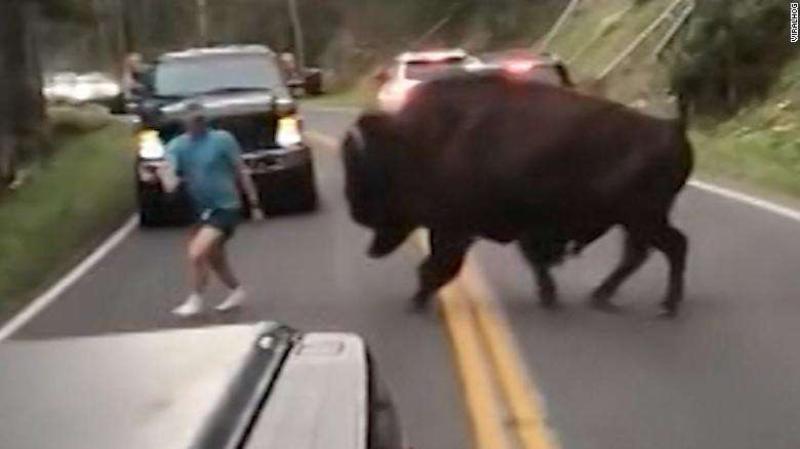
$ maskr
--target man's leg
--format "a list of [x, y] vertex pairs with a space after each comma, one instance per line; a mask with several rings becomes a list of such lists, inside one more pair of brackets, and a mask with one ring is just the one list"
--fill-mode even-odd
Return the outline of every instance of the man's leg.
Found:
[[219, 241], [212, 249], [210, 255], [210, 262], [211, 268], [215, 273], [221, 282], [230, 289], [234, 290], [240, 287], [240, 283], [229, 264], [225, 244], [223, 241]]
[[223, 238], [223, 232], [210, 226], [201, 226], [194, 234], [189, 243], [188, 249], [189, 274], [192, 291], [189, 297], [184, 304], [173, 310], [176, 315], [185, 316], [193, 315], [199, 313], [203, 307], [203, 300], [202, 296], [208, 284], [210, 265], [210, 256], [213, 249], [218, 242]]
[[220, 230], [210, 226], [202, 226], [197, 232], [189, 244], [188, 255], [190, 267], [191, 285], [194, 292], [200, 294], [204, 293], [208, 283], [211, 265], [211, 257], [215, 247], [222, 238], [224, 234]]
[[216, 307], [216, 311], [224, 312], [238, 307], [242, 305], [246, 298], [246, 292], [241, 286], [239, 280], [235, 275], [229, 264], [224, 241], [219, 241], [212, 250], [210, 261], [211, 267], [223, 284], [230, 288], [231, 292], [225, 300]]

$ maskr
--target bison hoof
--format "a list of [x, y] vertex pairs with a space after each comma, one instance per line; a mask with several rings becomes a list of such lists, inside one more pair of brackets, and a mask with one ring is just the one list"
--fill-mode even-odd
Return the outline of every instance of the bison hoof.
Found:
[[413, 312], [422, 312], [426, 310], [429, 302], [430, 302], [430, 295], [417, 294], [411, 299], [410, 304], [410, 310]]
[[660, 310], [658, 316], [661, 318], [671, 319], [677, 317], [679, 308], [677, 304], [669, 303], [664, 303], [660, 305]]
[[614, 293], [613, 289], [609, 288], [605, 286], [601, 285], [601, 286], [594, 290], [591, 295], [592, 302], [596, 304], [601, 303], [609, 303]]
[[599, 311], [610, 313], [615, 313], [619, 312], [620, 308], [619, 306], [611, 302], [611, 295], [599, 290], [593, 294], [590, 303], [591, 307]]
[[539, 303], [542, 308], [549, 310], [555, 310], [560, 308], [560, 304], [556, 295], [550, 296], [540, 296], [540, 300]]

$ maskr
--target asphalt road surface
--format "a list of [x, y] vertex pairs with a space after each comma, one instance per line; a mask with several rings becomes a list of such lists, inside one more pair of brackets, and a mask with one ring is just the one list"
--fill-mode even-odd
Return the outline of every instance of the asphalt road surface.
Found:
[[[531, 275], [513, 247], [481, 243], [475, 249], [477, 263], [509, 316], [512, 330], [547, 406], [550, 423], [564, 449], [797, 449], [800, 445], [800, 317], [800, 222], [690, 187], [680, 198], [674, 220], [691, 238], [687, 299], [683, 313], [673, 321], [654, 318], [666, 283], [666, 265], [658, 253], [622, 290], [617, 299], [623, 310], [611, 316], [585, 307], [587, 293], [615, 264], [620, 252], [620, 236], [611, 234], [557, 271], [564, 307], [555, 313], [537, 308]], [[365, 335], [388, 376], [412, 444], [419, 448], [466, 448], [470, 444], [464, 409], [446, 337], [436, 314], [407, 314], [405, 300], [415, 287], [414, 268], [420, 257], [410, 246], [385, 261], [369, 261], [363, 254], [368, 235], [349, 221], [342, 196], [342, 172], [333, 150], [321, 148], [316, 151], [323, 209], [315, 215], [275, 219], [245, 226], [231, 244], [235, 263], [255, 297], [249, 307], [227, 318], [208, 317], [188, 325], [275, 318], [308, 330], [352, 330]], [[60, 299], [15, 336], [21, 339], [186, 326], [167, 312], [185, 293], [182, 257], [183, 232], [179, 230], [138, 231]], [[307, 128], [338, 138], [353, 118], [351, 113], [328, 111], [307, 111]]]

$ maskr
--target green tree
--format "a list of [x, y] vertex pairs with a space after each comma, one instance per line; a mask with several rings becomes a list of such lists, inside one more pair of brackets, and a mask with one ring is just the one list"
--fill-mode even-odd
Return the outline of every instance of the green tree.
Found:
[[675, 90], [681, 92], [700, 109], [711, 112], [732, 112], [751, 99], [765, 93], [790, 55], [788, 40], [788, 14], [787, 3], [782, 0], [739, 0], [732, 2], [725, 0], [701, 0], [678, 49], [672, 72], [672, 83]]

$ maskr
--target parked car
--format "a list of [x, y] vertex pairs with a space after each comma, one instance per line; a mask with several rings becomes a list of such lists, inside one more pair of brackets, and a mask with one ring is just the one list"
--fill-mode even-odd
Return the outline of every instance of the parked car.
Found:
[[395, 406], [364, 341], [358, 335], [343, 333], [303, 333], [275, 323], [261, 323], [49, 340], [0, 343], [0, 433], [3, 447], [18, 449], [164, 449], [281, 448], [304, 449], [401, 449], [405, 445]]
[[535, 53], [525, 49], [512, 49], [480, 56], [482, 63], [481, 70], [489, 70], [502, 71], [512, 79], [528, 81], [536, 81], [548, 84], [566, 87], [574, 87], [573, 82], [566, 64], [557, 57], [550, 54]]
[[294, 54], [286, 52], [279, 55], [279, 62], [287, 80], [287, 84], [295, 97], [301, 97], [306, 95], [317, 96], [324, 93], [323, 86], [323, 73], [321, 69], [316, 67], [299, 67], [296, 61]]
[[314, 210], [318, 206], [314, 166], [311, 151], [303, 138], [302, 121], [274, 53], [264, 46], [228, 46], [194, 49], [162, 55], [152, 66], [152, 72], [146, 79], [151, 80], [133, 110], [137, 111], [142, 127], [138, 135], [139, 149], [136, 161], [136, 172], [141, 223], [146, 226], [173, 223], [184, 223], [192, 217], [186, 194], [181, 190], [172, 194], [164, 192], [154, 173], [164, 162], [165, 145], [182, 132], [182, 124], [189, 103], [201, 103], [212, 127], [229, 131], [236, 137], [242, 147], [244, 159], [260, 194], [262, 209], [268, 214]]
[[379, 74], [379, 81], [381, 85], [378, 94], [378, 104], [381, 109], [390, 112], [394, 112], [402, 108], [414, 88], [421, 83], [437, 78], [464, 72], [480, 65], [480, 61], [461, 49], [450, 49], [446, 50], [407, 52], [397, 57], [393, 66]]
[[120, 85], [111, 75], [99, 72], [93, 72], [81, 74], [70, 72], [59, 72], [45, 77], [43, 92], [45, 99], [51, 103], [63, 103], [72, 105], [97, 104], [107, 107], [113, 113], [123, 113], [125, 108], [125, 102]]

